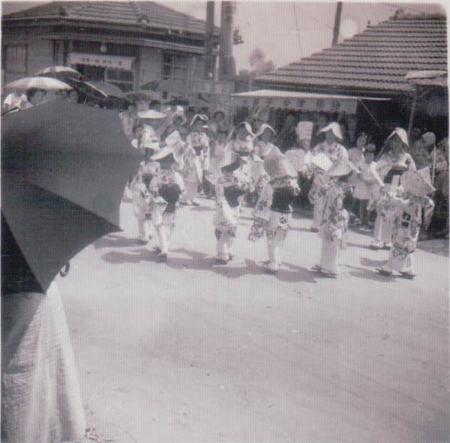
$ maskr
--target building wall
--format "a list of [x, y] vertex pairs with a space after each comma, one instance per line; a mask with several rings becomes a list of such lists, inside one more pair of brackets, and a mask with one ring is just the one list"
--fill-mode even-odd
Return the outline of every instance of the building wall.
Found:
[[147, 47], [140, 47], [140, 53], [138, 62], [137, 74], [137, 78], [135, 83], [138, 90], [140, 85], [143, 85], [151, 81], [157, 81], [161, 80], [162, 72], [162, 52], [160, 49]]
[[[164, 51], [156, 48], [142, 47], [140, 49], [139, 66], [137, 70], [138, 72], [138, 77], [136, 85], [138, 87], [152, 81], [160, 81], [162, 78], [163, 52]], [[189, 58], [188, 73], [188, 77], [195, 79], [203, 78], [204, 68], [204, 57], [200, 55], [190, 55]]]
[[7, 46], [26, 45], [27, 49], [27, 54], [25, 75], [33, 75], [39, 70], [52, 65], [53, 63], [53, 41], [36, 38], [34, 33], [28, 33], [24, 30], [8, 30], [2, 34], [2, 54], [3, 62], [5, 65], [2, 70], [4, 76], [3, 81], [8, 82], [23, 77], [23, 74], [12, 72], [8, 72], [8, 66], [5, 60], [5, 49]]
[[47, 67], [53, 65], [53, 43], [51, 40], [35, 39], [34, 40], [30, 39], [28, 45], [28, 75], [34, 75], [38, 71]]

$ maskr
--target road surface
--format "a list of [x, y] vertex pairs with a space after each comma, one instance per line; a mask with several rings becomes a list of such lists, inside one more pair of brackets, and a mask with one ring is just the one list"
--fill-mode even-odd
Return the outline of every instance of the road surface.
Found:
[[368, 250], [369, 237], [351, 231], [348, 248], [342, 252], [342, 274], [338, 280], [324, 279], [309, 271], [318, 260], [320, 242], [316, 234], [309, 232], [310, 220], [294, 218], [285, 249], [283, 270], [276, 276], [265, 275], [257, 263], [266, 258], [264, 238], [255, 243], [247, 241], [251, 214], [246, 208], [237, 236], [234, 261], [226, 266], [214, 264], [215, 243], [212, 224], [212, 201], [202, 200], [202, 207], [181, 209], [168, 263], [157, 263], [150, 248], [135, 244], [136, 228], [129, 202], [122, 205], [123, 232], [102, 238], [74, 258], [69, 276], [59, 280], [77, 358], [88, 419], [100, 441], [158, 443], [450, 443], [450, 416], [448, 406], [448, 256], [419, 250], [416, 255], [419, 276], [413, 281], [398, 278], [386, 279], [373, 271], [387, 259], [387, 252]]

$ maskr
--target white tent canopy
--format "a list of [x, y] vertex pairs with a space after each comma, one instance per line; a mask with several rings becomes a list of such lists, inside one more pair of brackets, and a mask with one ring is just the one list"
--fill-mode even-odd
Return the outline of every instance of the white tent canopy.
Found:
[[355, 114], [358, 101], [368, 100], [375, 101], [387, 101], [391, 99], [387, 98], [362, 97], [327, 94], [321, 94], [302, 92], [275, 90], [259, 90], [233, 94], [232, 97], [232, 106], [237, 107], [247, 107], [251, 108], [266, 107], [278, 109], [285, 109], [301, 111], [344, 112], [348, 114]]

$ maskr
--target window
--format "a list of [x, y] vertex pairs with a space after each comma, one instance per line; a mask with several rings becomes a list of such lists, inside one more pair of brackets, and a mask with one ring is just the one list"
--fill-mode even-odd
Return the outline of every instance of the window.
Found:
[[105, 77], [106, 82], [111, 83], [119, 87], [124, 92], [132, 91], [134, 84], [133, 73], [132, 71], [118, 70], [106, 68], [106, 79]]
[[5, 55], [5, 69], [7, 73], [21, 74], [26, 75], [27, 73], [27, 47], [24, 45], [20, 46], [6, 46]]
[[53, 60], [55, 65], [64, 65], [65, 63], [65, 46], [64, 41], [56, 41], [56, 39], [53, 43]]
[[171, 79], [174, 80], [186, 80], [188, 75], [188, 67], [189, 57], [185, 55], [177, 53], [169, 52], [165, 52], [163, 55], [163, 63], [162, 78], [165, 80]]

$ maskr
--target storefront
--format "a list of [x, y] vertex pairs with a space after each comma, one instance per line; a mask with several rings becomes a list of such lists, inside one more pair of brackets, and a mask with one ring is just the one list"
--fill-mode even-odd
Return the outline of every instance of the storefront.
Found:
[[[166, 82], [183, 88], [193, 79], [202, 78], [205, 31], [205, 23], [154, 2], [96, 2], [92, 5], [68, 2], [63, 4], [55, 2], [7, 15], [2, 17], [3, 81], [9, 82], [21, 77], [34, 74], [41, 69], [54, 65], [69, 65], [81, 72], [87, 80], [108, 82], [114, 84], [124, 91], [139, 90], [143, 84]], [[218, 28], [214, 34], [216, 55], [218, 42]], [[159, 89], [167, 95], [171, 94], [170, 90]]]
[[[417, 16], [399, 14], [391, 19], [373, 26], [368, 26], [366, 30], [329, 48], [260, 76], [255, 80], [255, 87], [261, 90], [275, 90], [291, 94], [308, 93], [357, 97], [370, 99], [360, 101], [355, 113], [357, 120], [357, 131], [363, 130], [375, 134], [380, 142], [396, 126], [408, 127], [409, 118], [415, 98], [415, 88], [406, 78], [407, 72], [413, 70], [447, 70], [447, 23], [445, 15], [430, 15], [424, 14]], [[440, 90], [420, 97], [416, 102], [416, 112], [425, 126], [420, 130], [432, 127], [442, 129], [447, 127], [442, 111], [447, 105], [448, 99]], [[348, 125], [355, 125], [352, 118], [343, 118], [346, 104], [341, 104], [339, 109], [329, 101], [328, 108], [321, 111], [335, 113]], [[384, 101], [373, 100], [373, 98], [390, 98], [388, 107]], [[322, 105], [320, 101], [314, 105], [317, 112]], [[284, 109], [277, 113], [288, 112], [282, 103]]]

